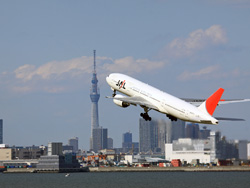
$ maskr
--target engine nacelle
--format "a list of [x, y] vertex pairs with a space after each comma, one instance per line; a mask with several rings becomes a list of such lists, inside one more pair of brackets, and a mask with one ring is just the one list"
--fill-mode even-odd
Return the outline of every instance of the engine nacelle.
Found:
[[125, 108], [129, 106], [130, 106], [130, 104], [126, 102], [116, 99], [115, 98], [124, 98], [124, 96], [122, 95], [117, 94], [117, 96], [116, 94], [114, 98], [113, 101], [114, 103], [119, 106]]

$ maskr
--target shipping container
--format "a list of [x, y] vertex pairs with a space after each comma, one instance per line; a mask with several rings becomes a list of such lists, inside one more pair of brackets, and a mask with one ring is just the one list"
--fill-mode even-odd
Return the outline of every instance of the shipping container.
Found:
[[171, 162], [172, 166], [175, 167], [180, 167], [181, 166], [181, 162], [180, 159], [173, 159]]

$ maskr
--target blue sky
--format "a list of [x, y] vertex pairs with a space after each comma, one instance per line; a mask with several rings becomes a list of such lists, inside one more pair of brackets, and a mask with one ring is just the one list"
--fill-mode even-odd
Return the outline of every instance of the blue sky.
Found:
[[[93, 49], [97, 50], [97, 70], [101, 95], [99, 102], [99, 113], [100, 125], [109, 129], [109, 136], [113, 138], [115, 147], [121, 146], [122, 134], [130, 130], [133, 134], [134, 141], [138, 141], [138, 129], [139, 115], [143, 110], [138, 107], [131, 107], [124, 109], [115, 106], [111, 100], [104, 98], [113, 94], [105, 81], [105, 76], [113, 72], [118, 72], [127, 74], [176, 96], [181, 97], [207, 98], [221, 86], [225, 89], [224, 98], [250, 98], [250, 24], [250, 0], [179, 1], [165, 0], [109, 0], [103, 1], [97, 0], [68, 1], [64, 0], [44, 1], [0, 1], [0, 116], [4, 121], [4, 142], [11, 145], [46, 145], [50, 141], [61, 141], [65, 143], [70, 138], [78, 135], [80, 148], [88, 149], [90, 133], [90, 104], [89, 91], [91, 84], [93, 56]], [[219, 107], [215, 112], [215, 116], [234, 117], [245, 118], [246, 122], [222, 122], [217, 126], [208, 126], [214, 130], [219, 130], [229, 139], [250, 139], [250, 103], [230, 104]], [[154, 112], [149, 113], [154, 118], [167, 119], [164, 115]]]

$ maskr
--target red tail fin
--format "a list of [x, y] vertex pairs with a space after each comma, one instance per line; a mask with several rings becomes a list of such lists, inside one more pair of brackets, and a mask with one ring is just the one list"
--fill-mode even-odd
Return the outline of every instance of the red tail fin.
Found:
[[199, 109], [203, 111], [205, 111], [211, 115], [212, 116], [217, 106], [218, 102], [219, 102], [222, 95], [224, 91], [224, 89], [223, 88], [219, 88], [216, 92], [209, 97], [206, 101], [199, 106]]

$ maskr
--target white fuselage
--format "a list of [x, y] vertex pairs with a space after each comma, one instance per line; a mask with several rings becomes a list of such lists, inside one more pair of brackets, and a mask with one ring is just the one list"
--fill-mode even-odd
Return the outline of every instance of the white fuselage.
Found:
[[[114, 73], [109, 75], [106, 79], [107, 83], [111, 86], [112, 90], [118, 91], [128, 96], [133, 97], [138, 96], [146, 100], [152, 104], [157, 107], [157, 111], [161, 112], [161, 113], [170, 115], [182, 120], [191, 122], [200, 123], [214, 124], [218, 124], [218, 121], [209, 114], [204, 112], [200, 110], [195, 106], [169, 94], [153, 87], [140, 81], [126, 75], [117, 73]], [[123, 82], [123, 85], [119, 85], [118, 82]]]

